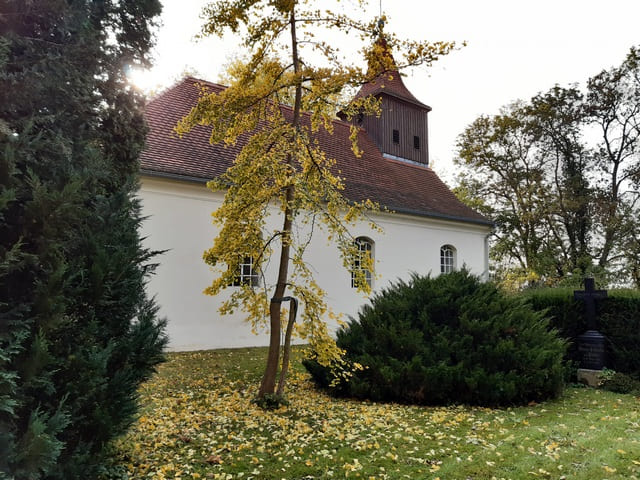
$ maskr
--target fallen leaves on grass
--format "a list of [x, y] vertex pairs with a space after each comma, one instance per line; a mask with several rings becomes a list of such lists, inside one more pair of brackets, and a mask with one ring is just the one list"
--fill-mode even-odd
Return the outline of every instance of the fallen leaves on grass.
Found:
[[259, 378], [262, 350], [174, 353], [155, 378], [140, 389], [143, 413], [128, 435], [116, 444], [116, 461], [125, 466], [131, 479], [308, 480], [334, 478], [379, 479], [492, 478], [637, 478], [640, 471], [640, 403], [632, 397], [574, 388], [563, 398], [555, 402], [518, 408], [496, 410], [463, 407], [433, 408], [333, 399], [315, 390], [306, 373], [298, 369], [291, 373], [288, 389], [289, 405], [274, 411], [263, 411], [252, 402]]

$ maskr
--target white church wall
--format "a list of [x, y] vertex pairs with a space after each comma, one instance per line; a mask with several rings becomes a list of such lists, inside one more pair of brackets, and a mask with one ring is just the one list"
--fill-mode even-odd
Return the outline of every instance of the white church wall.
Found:
[[[202, 252], [211, 246], [216, 233], [211, 221], [211, 214], [221, 203], [223, 195], [209, 191], [201, 184], [159, 178], [143, 177], [140, 191], [144, 215], [149, 217], [143, 225], [142, 235], [146, 237], [145, 244], [152, 249], [168, 251], [157, 258], [159, 265], [148, 286], [150, 293], [156, 296], [160, 309], [160, 315], [168, 318], [169, 348], [175, 351], [263, 345], [268, 343], [266, 332], [254, 336], [241, 311], [222, 317], [217, 311], [221, 299], [205, 295], [201, 292], [211, 283], [213, 273], [202, 260]], [[487, 263], [485, 245], [488, 228], [484, 226], [398, 214], [380, 213], [372, 218], [382, 227], [383, 232], [372, 231], [367, 223], [358, 224], [353, 230], [354, 237], [363, 236], [373, 240], [376, 265], [374, 290], [378, 291], [399, 278], [408, 279], [410, 272], [438, 275], [440, 271], [440, 246], [449, 245], [455, 247], [457, 268], [465, 265], [474, 273], [481, 275], [485, 273]], [[351, 287], [351, 274], [343, 268], [335, 245], [329, 245], [324, 235], [317, 230], [305, 256], [316, 272], [316, 281], [326, 291], [328, 304], [336, 313], [355, 316], [360, 306], [367, 302], [364, 296]], [[266, 278], [275, 278], [276, 263], [274, 259], [266, 268]], [[277, 228], [281, 225], [276, 213], [268, 220], [268, 228]]]

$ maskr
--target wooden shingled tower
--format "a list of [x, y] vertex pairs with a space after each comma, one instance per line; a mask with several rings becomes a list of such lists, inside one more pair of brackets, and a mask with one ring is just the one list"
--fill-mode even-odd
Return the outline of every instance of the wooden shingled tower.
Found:
[[[429, 166], [428, 131], [428, 113], [432, 110], [429, 106], [419, 101], [406, 87], [397, 68], [390, 48], [384, 36], [381, 25], [374, 47], [378, 58], [376, 62], [369, 61], [369, 72], [381, 71], [373, 79], [361, 87], [355, 98], [366, 97], [372, 95], [378, 98], [381, 103], [381, 113], [379, 117], [373, 115], [356, 117], [353, 122], [362, 127], [377, 145], [384, 157], [399, 160], [414, 162], [425, 166]], [[344, 115], [339, 115], [345, 121]]]

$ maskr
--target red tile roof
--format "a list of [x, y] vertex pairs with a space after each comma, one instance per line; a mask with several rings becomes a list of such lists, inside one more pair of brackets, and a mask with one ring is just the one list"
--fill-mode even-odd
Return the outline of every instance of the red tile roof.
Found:
[[[434, 217], [490, 225], [491, 222], [459, 201], [455, 196], [430, 168], [385, 158], [363, 129], [359, 132], [358, 141], [363, 154], [359, 159], [353, 154], [349, 138], [350, 124], [336, 119], [332, 135], [321, 129], [317, 136], [320, 145], [329, 157], [335, 158], [345, 184], [345, 196], [354, 201], [360, 201], [368, 198], [394, 211], [421, 216]], [[242, 147], [239, 142], [231, 147], [209, 144], [210, 130], [205, 126], [197, 126], [181, 139], [173, 133], [173, 129], [179, 120], [188, 113], [198, 100], [200, 84], [204, 84], [214, 91], [225, 87], [188, 77], [149, 102], [147, 106], [145, 116], [150, 129], [146, 147], [141, 156], [141, 167], [143, 174], [174, 177], [189, 180], [207, 181], [225, 172]]]

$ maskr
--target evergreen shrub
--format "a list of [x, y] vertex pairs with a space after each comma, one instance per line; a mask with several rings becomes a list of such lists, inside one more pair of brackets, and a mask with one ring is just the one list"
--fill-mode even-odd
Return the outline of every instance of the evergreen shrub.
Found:
[[145, 292], [154, 254], [143, 245], [139, 232], [142, 216], [136, 195], [139, 154], [144, 145], [143, 100], [125, 78], [125, 67], [146, 65], [153, 23], [162, 8], [158, 0], [104, 0], [100, 1], [4, 0], [0, 9], [0, 219], [0, 479], [61, 480], [96, 479], [106, 446], [136, 419], [138, 386], [151, 376], [162, 359], [165, 345], [164, 320], [157, 317], [157, 306]]
[[313, 360], [306, 360], [305, 365], [319, 385], [330, 389], [334, 394], [378, 401], [394, 401], [422, 404], [440, 404], [461, 403], [491, 406], [517, 404], [543, 400], [558, 395], [563, 387], [563, 357], [566, 345], [550, 327], [543, 313], [533, 311], [523, 299], [507, 296], [490, 283], [482, 283], [478, 278], [463, 270], [434, 278], [415, 275], [407, 282], [399, 281], [374, 296], [370, 303], [361, 309], [357, 320], [353, 319], [337, 333], [337, 344], [346, 351], [346, 361], [363, 365], [363, 370], [356, 370], [349, 381], [337, 381], [333, 370], [321, 366]]
[[[608, 350], [607, 355], [606, 367], [619, 372], [636, 375], [640, 374], [640, 355], [638, 355], [638, 345], [640, 345], [640, 292], [632, 290], [609, 290], [607, 298], [598, 301], [596, 305], [597, 313], [598, 330], [607, 337]], [[587, 323], [584, 317], [584, 302], [573, 299], [573, 289], [535, 289], [522, 294], [536, 311], [547, 311], [552, 326], [558, 330], [560, 336], [568, 340], [570, 345], [567, 351], [566, 360], [578, 365], [580, 360], [577, 337], [587, 330]]]
[[611, 375], [607, 375], [603, 380], [600, 386], [602, 389], [617, 393], [627, 394], [640, 395], [640, 381], [632, 376], [623, 373], [611, 371]]

